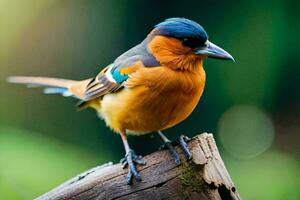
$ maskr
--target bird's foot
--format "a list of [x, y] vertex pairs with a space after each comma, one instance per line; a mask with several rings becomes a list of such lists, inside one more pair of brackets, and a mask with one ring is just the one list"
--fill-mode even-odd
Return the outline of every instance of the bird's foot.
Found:
[[169, 151], [169, 152], [174, 159], [176, 164], [179, 165], [181, 164], [181, 161], [178, 152], [177, 154], [175, 147], [173, 146], [177, 144], [181, 147], [186, 158], [188, 160], [192, 159], [192, 154], [189, 149], [188, 146], [187, 142], [191, 139], [184, 135], [180, 135], [175, 141], [171, 142], [169, 140], [165, 142], [164, 143], [160, 148], [161, 149], [168, 149]]
[[189, 149], [187, 142], [191, 140], [191, 139], [184, 135], [180, 135], [178, 139], [177, 138], [177, 143], [179, 144], [182, 149], [185, 156], [187, 160], [191, 160], [192, 158], [192, 154], [190, 150]]
[[171, 144], [173, 143], [169, 141], [165, 142], [160, 148], [161, 149], [168, 149], [169, 152], [174, 159], [176, 164], [179, 165], [181, 164], [181, 161], [179, 155], [176, 151], [175, 147]]
[[186, 136], [184, 135], [180, 135], [177, 139], [176, 141], [172, 142], [160, 131], [156, 131], [163, 142], [163, 145], [159, 148], [162, 149], [168, 149], [171, 155], [174, 159], [176, 164], [180, 166], [181, 162], [178, 152], [177, 154], [175, 147], [173, 146], [177, 144], [182, 148], [183, 153], [185, 156], [187, 160], [189, 160], [193, 157], [191, 152], [189, 149], [187, 142], [191, 140]]
[[142, 156], [137, 156], [135, 153], [131, 148], [127, 153], [124, 158], [120, 159], [122, 160], [120, 161], [123, 167], [124, 168], [128, 166], [127, 184], [131, 185], [130, 184], [132, 183], [133, 177], [138, 181], [142, 181], [140, 173], [138, 172], [136, 168], [136, 164], [144, 165], [147, 163], [143, 160]]

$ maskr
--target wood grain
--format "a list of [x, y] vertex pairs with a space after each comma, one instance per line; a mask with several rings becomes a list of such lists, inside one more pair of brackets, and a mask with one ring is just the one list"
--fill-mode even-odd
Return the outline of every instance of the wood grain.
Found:
[[236, 188], [227, 171], [219, 153], [212, 134], [203, 133], [193, 138], [189, 143], [189, 147], [192, 151], [193, 157], [193, 161], [186, 161], [180, 147], [175, 147], [182, 161], [181, 165], [177, 166], [167, 150], [160, 150], [144, 157], [147, 163], [145, 166], [137, 166], [140, 172], [143, 180], [139, 182], [134, 181], [132, 185], [126, 185], [127, 169], [123, 169], [121, 165], [109, 163], [91, 169], [77, 176], [45, 194], [37, 198], [38, 200], [59, 199], [112, 199], [110, 200], [132, 199], [136, 200], [141, 199], [145, 200], [162, 199], [171, 199], [178, 200], [182, 199], [225, 200], [237, 200], [241, 199]]

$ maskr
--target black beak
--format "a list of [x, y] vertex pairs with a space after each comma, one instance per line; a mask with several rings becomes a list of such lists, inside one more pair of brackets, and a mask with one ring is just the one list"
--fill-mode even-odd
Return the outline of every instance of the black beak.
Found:
[[223, 49], [212, 43], [208, 41], [207, 42], [205, 47], [198, 48], [195, 50], [195, 54], [200, 55], [206, 55], [211, 58], [221, 59], [226, 60], [230, 60], [234, 61], [234, 58], [227, 52]]

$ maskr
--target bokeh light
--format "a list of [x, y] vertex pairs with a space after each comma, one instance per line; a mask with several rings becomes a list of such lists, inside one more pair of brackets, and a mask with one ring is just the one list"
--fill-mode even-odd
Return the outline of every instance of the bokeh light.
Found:
[[238, 158], [249, 158], [254, 157], [260, 154], [266, 150], [271, 146], [274, 136], [274, 128], [271, 119], [261, 110], [254, 106], [244, 105], [238, 105], [231, 108], [224, 113], [221, 118], [219, 124], [218, 130], [218, 134], [220, 141], [222, 145], [229, 153]]

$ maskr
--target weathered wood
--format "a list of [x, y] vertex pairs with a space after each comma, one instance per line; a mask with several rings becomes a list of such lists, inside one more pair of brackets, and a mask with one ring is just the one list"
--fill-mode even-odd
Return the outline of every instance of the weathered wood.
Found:
[[180, 148], [176, 147], [183, 162], [180, 166], [176, 166], [175, 162], [170, 156], [167, 150], [158, 151], [144, 157], [147, 163], [145, 166], [137, 166], [143, 179], [141, 182], [135, 182], [130, 186], [126, 184], [127, 169], [123, 169], [121, 165], [109, 163], [94, 168], [77, 176], [38, 198], [39, 200], [52, 199], [112, 199], [116, 200], [127, 199], [141, 199], [145, 200], [164, 199], [192, 199], [215, 200], [219, 199], [226, 200], [236, 200], [240, 199], [239, 195], [225, 167], [217, 148], [214, 140], [212, 134], [204, 133], [195, 137], [188, 143], [193, 155], [193, 160], [187, 162], [184, 157]]

